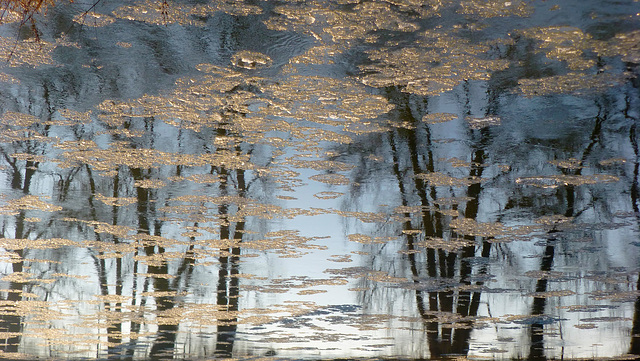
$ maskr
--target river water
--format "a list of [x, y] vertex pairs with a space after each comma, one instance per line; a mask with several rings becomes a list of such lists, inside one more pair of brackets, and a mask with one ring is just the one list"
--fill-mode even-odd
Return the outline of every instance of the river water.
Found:
[[286, 359], [634, 359], [640, 357], [640, 173], [639, 122], [640, 4], [636, 1], [569, 0], [203, 1], [147, 1], [59, 2], [20, 26], [20, 15], [4, 12], [0, 29], [0, 237], [0, 358], [9, 359]]

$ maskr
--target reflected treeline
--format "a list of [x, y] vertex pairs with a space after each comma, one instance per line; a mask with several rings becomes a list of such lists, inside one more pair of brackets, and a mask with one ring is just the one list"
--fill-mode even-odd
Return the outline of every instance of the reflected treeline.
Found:
[[[21, 282], [12, 281], [9, 282], [7, 294], [2, 308], [4, 312], [2, 314], [0, 324], [2, 330], [6, 335], [1, 349], [5, 352], [17, 352], [20, 344], [22, 329], [22, 319], [15, 309], [15, 303], [22, 299], [25, 285]], [[23, 250], [16, 250], [16, 261], [11, 263], [11, 274], [20, 274], [24, 271]], [[15, 232], [15, 238], [23, 238], [24, 234], [24, 212], [22, 212], [16, 217]], [[6, 233], [6, 224], [3, 224], [3, 234]]]
[[48, 22], [9, 38], [19, 23], [0, 28], [0, 54], [16, 55], [0, 66], [0, 358], [77, 358], [122, 359], [259, 358], [261, 356], [426, 358], [502, 357], [534, 360], [598, 356], [596, 340], [610, 356], [639, 355], [638, 235], [640, 233], [640, 151], [638, 145], [638, 31], [603, 20], [637, 12], [626, 4], [582, 1], [581, 4], [529, 3], [524, 1], [413, 2], [412, 1], [112, 2], [51, 7]]
[[[418, 224], [412, 224], [410, 213], [404, 213], [405, 221], [403, 225], [407, 247], [407, 255], [415, 288], [416, 305], [425, 325], [430, 355], [435, 359], [447, 356], [468, 354], [473, 321], [478, 314], [481, 291], [473, 291], [471, 285], [482, 286], [484, 281], [473, 281], [473, 268], [470, 261], [478, 252], [480, 257], [486, 258], [490, 256], [491, 244], [485, 239], [467, 235], [458, 240], [452, 233], [448, 223], [451, 218], [441, 211], [440, 206], [447, 204], [440, 196], [435, 182], [429, 183], [417, 175], [427, 173], [436, 173], [433, 145], [430, 127], [422, 125], [420, 119], [415, 118], [408, 98], [392, 89], [389, 97], [397, 104], [398, 120], [414, 129], [403, 129], [390, 133], [389, 143], [392, 155], [393, 171], [397, 180], [403, 207], [416, 206], [409, 203], [411, 198], [418, 199], [422, 216]], [[474, 179], [459, 196], [467, 196], [463, 211], [457, 208], [460, 204], [454, 204], [452, 210], [462, 212], [467, 219], [477, 220], [480, 195], [482, 189], [479, 180], [482, 176], [486, 156], [483, 145], [488, 135], [487, 128], [477, 132], [478, 139], [470, 149], [472, 164], [469, 168], [469, 179]], [[426, 279], [438, 280], [439, 285], [427, 287], [423, 284]], [[476, 271], [479, 280], [486, 275], [486, 265]], [[410, 162], [404, 169], [400, 170], [401, 158], [410, 158]], [[450, 242], [449, 247], [431, 247], [429, 241], [441, 244]], [[410, 192], [416, 192], [418, 197], [411, 197]], [[399, 153], [401, 148], [409, 154]], [[412, 233], [420, 229], [419, 235]]]
[[[400, 271], [392, 253], [370, 246], [374, 268], [398, 276], [405, 275], [412, 283], [401, 287], [415, 291], [416, 310], [423, 320], [431, 358], [438, 358], [456, 355], [469, 355], [475, 327], [482, 324], [484, 318], [497, 316], [486, 312], [496, 308], [483, 294], [484, 289], [491, 295], [508, 292], [492, 289], [491, 282], [505, 274], [527, 274], [536, 282], [517, 286], [528, 288], [529, 309], [513, 320], [527, 330], [529, 341], [516, 352], [533, 361], [563, 356], [551, 346], [559, 335], [551, 330], [572, 325], [562, 318], [562, 310], [577, 306], [558, 306], [557, 298], [582, 293], [584, 298], [603, 292], [597, 284], [585, 289], [558, 289], [559, 282], [590, 277], [589, 272], [606, 275], [610, 266], [595, 254], [591, 256], [593, 268], [577, 273], [555, 270], [586, 262], [571, 249], [577, 240], [598, 238], [608, 229], [622, 227], [614, 223], [621, 209], [609, 202], [624, 202], [637, 214], [637, 144], [635, 138], [636, 120], [628, 118], [628, 97], [615, 99], [610, 94], [584, 99], [591, 102], [591, 115], [582, 119], [588, 125], [562, 133], [557, 130], [530, 140], [534, 147], [523, 146], [537, 155], [523, 159], [507, 157], [507, 153], [520, 151], [510, 140], [509, 131], [492, 125], [476, 126], [474, 122], [503, 118], [509, 112], [508, 95], [490, 87], [486, 92], [486, 106], [460, 102], [457, 115], [462, 121], [462, 130], [457, 125], [424, 122], [431, 112], [438, 119], [440, 99], [420, 98], [400, 93], [397, 88], [387, 88], [386, 96], [396, 107], [394, 118], [397, 128], [387, 133], [387, 138], [368, 139], [358, 149], [388, 156], [389, 168], [397, 182], [399, 213], [405, 247], [397, 251], [406, 258], [406, 271]], [[630, 129], [630, 142], [622, 146], [635, 152], [631, 167], [615, 173], [622, 178], [616, 185], [621, 193], [604, 197], [598, 193], [602, 186], [588, 179], [616, 162], [616, 151], [601, 142], [625, 138], [625, 132]], [[513, 254], [524, 250], [518, 242], [536, 239], [539, 251], [524, 248], [540, 259], [538, 267], [525, 271], [513, 268], [526, 261]], [[531, 228], [510, 231], [505, 226], [516, 209], [519, 223], [524, 212], [537, 221]], [[375, 175], [380, 167], [366, 165], [354, 175], [357, 180], [383, 178]], [[631, 332], [630, 354], [637, 354], [637, 330]], [[378, 292], [377, 287], [369, 286], [371, 294], [364, 299], [392, 297]], [[522, 161], [541, 165], [534, 172], [525, 172]], [[631, 202], [624, 198], [626, 183], [631, 185]], [[366, 143], [382, 143], [384, 150], [367, 148]], [[471, 116], [472, 109], [486, 109], [480, 118]], [[458, 99], [482, 98], [457, 92]], [[626, 263], [632, 278], [637, 267]], [[506, 199], [496, 199], [498, 185]], [[628, 86], [623, 90], [633, 95], [638, 90]], [[486, 304], [487, 310], [479, 313], [481, 304]], [[598, 218], [601, 225], [579, 226], [594, 223]], [[461, 142], [460, 147], [447, 145], [453, 142]], [[500, 287], [515, 287], [500, 281]], [[500, 222], [486, 222], [495, 216]], [[395, 270], [386, 269], [392, 261]], [[636, 222], [633, 227], [634, 235], [638, 226]], [[460, 168], [469, 170], [466, 176]], [[384, 261], [376, 259], [385, 254]], [[633, 318], [637, 320], [637, 306]], [[495, 267], [506, 267], [501, 272]], [[589, 330], [596, 325], [585, 325]]]
[[[201, 302], [190, 297], [199, 287], [193, 279], [198, 259], [216, 258], [219, 269], [217, 284], [207, 295], [217, 307], [208, 318], [192, 317], [191, 324], [203, 329], [212, 326], [218, 327], [214, 350], [207, 350], [209, 342], [194, 340], [195, 354], [231, 357], [237, 322], [241, 244], [245, 222], [238, 214], [238, 202], [247, 196], [245, 169], [235, 168], [233, 162], [220, 161], [220, 165], [201, 166], [154, 158], [154, 150], [198, 156], [202, 153], [243, 153], [239, 146], [227, 149], [220, 145], [238, 136], [228, 131], [229, 125], [240, 113], [223, 114], [227, 122], [200, 132], [170, 127], [152, 116], [116, 116], [67, 110], [62, 105], [72, 100], [83, 102], [83, 89], [97, 67], [88, 72], [81, 70], [60, 82], [59, 74], [51, 74], [53, 84], [65, 83], [79, 92], [70, 94], [64, 89], [47, 89], [49, 81], [45, 81], [43, 99], [36, 99], [37, 105], [14, 113], [6, 109], [21, 106], [3, 104], [2, 154], [7, 166], [7, 179], [15, 192], [10, 197], [24, 200], [3, 212], [3, 237], [16, 243], [13, 259], [6, 274], [13, 275], [16, 281], [8, 281], [2, 330], [6, 339], [3, 351], [10, 353], [24, 352], [52, 356], [67, 355], [56, 337], [41, 336], [47, 347], [36, 347], [20, 339], [34, 327], [28, 316], [30, 312], [23, 304], [54, 288], [21, 280], [23, 269], [39, 268], [43, 275], [59, 274], [63, 277], [79, 276], [94, 280], [98, 290], [94, 299], [86, 287], [77, 287], [81, 299], [74, 299], [74, 294], [56, 296], [52, 303], [59, 299], [88, 303], [95, 313], [78, 310], [79, 318], [68, 322], [92, 335], [73, 351], [108, 359], [168, 358], [185, 351], [176, 349], [177, 345], [188, 342], [178, 336], [190, 303]], [[57, 244], [46, 245], [43, 258], [66, 266], [47, 267], [47, 260], [36, 264], [28, 259], [43, 251], [32, 248], [28, 241], [49, 238], [71, 239], [79, 245], [85, 241], [93, 270], [79, 264], [72, 254], [56, 253]], [[54, 11], [51, 26], [70, 29], [84, 45], [90, 44], [92, 35], [80, 30], [66, 12]], [[211, 207], [196, 199], [193, 213], [179, 211], [171, 216], [172, 196], [185, 195], [185, 203], [191, 203], [190, 195], [208, 195], [218, 205]], [[220, 31], [220, 45], [229, 53], [233, 47], [234, 20], [224, 15], [226, 28]], [[111, 94], [127, 97], [137, 92], [121, 84], [105, 84]], [[162, 189], [168, 177], [175, 177], [180, 184]], [[65, 206], [59, 214], [49, 202]], [[162, 84], [150, 82], [148, 87], [155, 90]], [[213, 238], [203, 242], [204, 233], [211, 233]], [[180, 228], [187, 230], [184, 236], [174, 234]], [[48, 202], [38, 203], [44, 197]]]
[[[633, 319], [633, 325], [631, 331], [631, 340], [630, 344], [629, 353], [635, 355], [640, 355], [640, 296], [636, 299], [635, 306], [635, 311]], [[636, 290], [640, 289], [640, 273], [639, 275], [639, 279], [636, 285]]]
[[[3, 153], [8, 166], [8, 182], [14, 190], [13, 198], [3, 210], [3, 245], [11, 257], [3, 304], [2, 327], [5, 353], [40, 353], [22, 340], [24, 333], [37, 332], [37, 323], [30, 319], [30, 304], [43, 296], [45, 303], [56, 286], [34, 281], [34, 268], [38, 279], [52, 276], [94, 278], [97, 294], [86, 299], [74, 299], [74, 294], [53, 296], [52, 305], [60, 299], [66, 302], [85, 302], [95, 309], [93, 314], [80, 311], [71, 322], [76, 327], [89, 330], [89, 347], [78, 346], [78, 351], [112, 359], [168, 359], [187, 351], [177, 349], [177, 345], [193, 342], [196, 354], [232, 357], [238, 319], [241, 246], [246, 217], [238, 213], [247, 195], [246, 171], [230, 165], [211, 165], [203, 182], [185, 182], [171, 189], [162, 189], [164, 177], [175, 177], [179, 180], [200, 174], [204, 167], [174, 166], [159, 166], [164, 160], [132, 156], [159, 148], [156, 138], [168, 136], [184, 137], [178, 128], [169, 136], [166, 128], [157, 130], [159, 122], [151, 117], [126, 117], [116, 127], [106, 123], [104, 128], [95, 129], [84, 116], [76, 113], [43, 127], [35, 117], [17, 113], [5, 113], [4, 136]], [[199, 301], [189, 298], [199, 288], [193, 279], [199, 259], [217, 258], [218, 278], [207, 297], [213, 298], [209, 319], [200, 315], [190, 318], [190, 325], [200, 328], [215, 326], [216, 340], [212, 350], [207, 342], [190, 341], [180, 338], [181, 328], [186, 327], [182, 316], [190, 312], [189, 305]], [[241, 154], [246, 151], [238, 145], [227, 147], [237, 136], [227, 128], [240, 113], [228, 113], [219, 128], [196, 134], [188, 140], [189, 147], [178, 145], [178, 152], [207, 151]], [[82, 160], [101, 156], [91, 148], [100, 134], [113, 134], [106, 150], [115, 152], [109, 169]], [[59, 247], [53, 240], [68, 238], [79, 247], [85, 241], [87, 255], [91, 261], [78, 264], [74, 253], [55, 252]], [[51, 161], [59, 149], [72, 150], [71, 161], [63, 165]], [[172, 194], [183, 194], [186, 212], [179, 206], [172, 208]], [[59, 346], [42, 349], [46, 354], [65, 354]], [[177, 228], [167, 223], [178, 223], [185, 231], [182, 235], [168, 234]], [[39, 336], [46, 342], [59, 343], [56, 334]], [[203, 232], [211, 233], [216, 237], [203, 240]], [[197, 193], [206, 194], [209, 200], [199, 200]], [[55, 137], [63, 137], [63, 143], [51, 142]], [[39, 246], [28, 242], [46, 240]], [[93, 272], [83, 264], [93, 264]], [[88, 292], [86, 285], [77, 292]], [[66, 207], [53, 206], [51, 200]], [[138, 132], [140, 137], [126, 136]], [[48, 263], [63, 265], [47, 267]]]
[[[2, 350], [9, 353], [14, 353], [18, 351], [24, 330], [23, 323], [23, 315], [18, 311], [17, 302], [24, 299], [23, 293], [28, 292], [32, 288], [24, 282], [25, 260], [25, 250], [18, 248], [11, 253], [10, 266], [11, 268], [9, 274], [17, 276], [15, 280], [9, 280], [3, 307], [1, 326], [2, 330], [5, 334]], [[24, 194], [29, 194], [33, 177], [37, 171], [38, 163], [36, 159], [44, 153], [44, 147], [41, 141], [30, 140], [13, 143], [18, 145], [17, 149], [10, 149], [0, 148], [6, 162], [10, 168], [9, 176], [11, 189]], [[2, 237], [12, 237], [16, 239], [30, 238], [34, 232], [26, 221], [26, 211], [22, 207], [15, 215], [12, 220], [3, 219], [2, 226]], [[23, 124], [34, 126], [33, 132], [40, 132], [46, 137], [50, 126], [40, 126], [35, 118], [25, 117]], [[4, 126], [13, 128], [20, 123], [17, 118], [10, 118], [5, 120]]]
[[[536, 281], [534, 297], [531, 309], [531, 313], [533, 320], [530, 331], [531, 335], [530, 348], [528, 360], [546, 360], [545, 350], [546, 346], [544, 340], [545, 324], [549, 324], [549, 317], [545, 317], [547, 302], [547, 293], [549, 290], [548, 282], [549, 283], [548, 275], [553, 271], [554, 259], [556, 252], [556, 246], [561, 240], [555, 237], [561, 232], [552, 225], [552, 229], [548, 231], [548, 236], [545, 241], [544, 250], [540, 263], [540, 273], [542, 277]], [[600, 107], [598, 114], [594, 120], [594, 127], [589, 138], [589, 142], [581, 153], [576, 154], [575, 159], [581, 159], [575, 167], [563, 168], [561, 170], [563, 175], [569, 175], [580, 176], [584, 167], [596, 145], [600, 141], [602, 134], [602, 123], [606, 121], [608, 110]], [[567, 220], [578, 216], [576, 208], [576, 191], [574, 185], [569, 184], [559, 188], [557, 198], [561, 200], [560, 204], [566, 206], [563, 215]]]
[[[215, 356], [231, 358], [233, 354], [234, 341], [236, 337], [238, 319], [237, 314], [239, 310], [239, 278], [240, 272], [239, 267], [241, 246], [245, 224], [245, 219], [233, 221], [229, 215], [229, 205], [221, 204], [218, 209], [221, 216], [220, 239], [231, 239], [232, 245], [224, 250], [219, 258], [220, 268], [218, 274], [217, 297], [217, 304], [221, 310], [226, 312], [230, 315], [220, 320], [217, 327]], [[247, 188], [244, 170], [235, 170], [232, 175], [223, 165], [219, 170], [219, 174], [223, 177], [220, 186], [220, 195], [229, 195], [228, 185], [235, 183], [237, 196], [245, 198]], [[218, 133], [221, 137], [229, 137], [228, 131], [219, 128]], [[240, 147], [236, 146], [234, 150], [240, 152]]]

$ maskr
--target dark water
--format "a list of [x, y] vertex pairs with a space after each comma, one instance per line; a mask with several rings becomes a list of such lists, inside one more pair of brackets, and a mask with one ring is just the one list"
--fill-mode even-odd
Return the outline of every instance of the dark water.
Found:
[[301, 359], [632, 359], [640, 357], [640, 249], [639, 122], [640, 4], [636, 1], [412, 1], [212, 1], [61, 3], [21, 28], [9, 12], [4, 15], [0, 43], [0, 188], [0, 358], [11, 359]]

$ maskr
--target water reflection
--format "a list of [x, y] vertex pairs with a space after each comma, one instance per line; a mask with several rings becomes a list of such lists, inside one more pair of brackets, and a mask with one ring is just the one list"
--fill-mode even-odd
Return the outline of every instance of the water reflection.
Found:
[[20, 11], [2, 17], [0, 52], [7, 60], [0, 68], [2, 177], [1, 310], [2, 358], [185, 359], [276, 357], [286, 359], [400, 358], [415, 359], [479, 358], [510, 359], [634, 358], [639, 355], [638, 182], [638, 17], [632, 3], [581, 3], [354, 1], [173, 3], [148, 1], [53, 5], [28, 28], [19, 26]]

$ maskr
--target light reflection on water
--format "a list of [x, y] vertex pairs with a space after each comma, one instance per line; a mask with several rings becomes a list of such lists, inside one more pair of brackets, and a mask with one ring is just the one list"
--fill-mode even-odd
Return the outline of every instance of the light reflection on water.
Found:
[[153, 3], [100, 3], [82, 19], [83, 4], [61, 4], [37, 19], [40, 43], [32, 43], [33, 33], [4, 18], [0, 51], [7, 60], [0, 69], [2, 178], [0, 260], [0, 358], [164, 359], [235, 358], [335, 359], [354, 358], [435, 359], [512, 359], [633, 358], [640, 355], [638, 200], [638, 18], [631, 3], [428, 2], [387, 1]]

